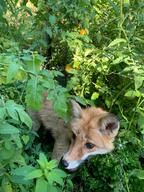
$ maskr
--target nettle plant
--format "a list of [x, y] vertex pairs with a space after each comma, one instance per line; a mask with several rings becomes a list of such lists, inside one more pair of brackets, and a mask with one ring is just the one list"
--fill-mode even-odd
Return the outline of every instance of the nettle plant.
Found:
[[[48, 90], [49, 94], [48, 99], [52, 101], [55, 111], [66, 120], [68, 119], [68, 114], [69, 108], [67, 104], [67, 99], [69, 95], [67, 89], [60, 86], [55, 79], [58, 75], [63, 75], [57, 71], [49, 71], [45, 69], [42, 69], [45, 59], [37, 53], [30, 52], [25, 50], [22, 52], [16, 50], [12, 55], [10, 51], [1, 54], [0, 59], [1, 75], [0, 80], [2, 92], [1, 91], [0, 108], [0, 148], [0, 165], [1, 169], [0, 174], [0, 190], [5, 192], [10, 191], [42, 191], [63, 191], [72, 189], [72, 184], [66, 173], [58, 169], [58, 162], [54, 161], [50, 161], [48, 162], [44, 154], [40, 153], [41, 149], [37, 145], [33, 151], [31, 150], [28, 155], [25, 149], [29, 149], [32, 144], [35, 133], [31, 130], [32, 126], [32, 120], [25, 111], [26, 106], [33, 109], [38, 110], [42, 107], [43, 93]], [[36, 162], [36, 160], [39, 155], [39, 158]], [[15, 101], [11, 99], [12, 97]], [[15, 89], [13, 89], [14, 85]]]

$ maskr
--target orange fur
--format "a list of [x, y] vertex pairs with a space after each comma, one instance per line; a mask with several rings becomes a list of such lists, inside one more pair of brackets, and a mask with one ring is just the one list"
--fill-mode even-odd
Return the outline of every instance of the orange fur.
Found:
[[[114, 148], [113, 143], [114, 139], [118, 132], [119, 126], [119, 122], [115, 116], [99, 108], [94, 107], [90, 107], [86, 109], [82, 109], [79, 104], [72, 100], [72, 114], [71, 121], [67, 124], [60, 118], [58, 116], [53, 110], [51, 102], [47, 100], [47, 95], [45, 95], [44, 100], [44, 105], [43, 109], [38, 112], [30, 111], [30, 114], [34, 122], [34, 129], [37, 130], [42, 122], [46, 129], [51, 130], [53, 136], [55, 140], [55, 142], [52, 157], [56, 159], [60, 160], [63, 155], [63, 159], [62, 161], [66, 169], [72, 170], [76, 168], [87, 158], [91, 155], [102, 154], [110, 152]], [[95, 145], [91, 149], [87, 148], [88, 143]], [[75, 139], [72, 139], [72, 134], [75, 134]]]

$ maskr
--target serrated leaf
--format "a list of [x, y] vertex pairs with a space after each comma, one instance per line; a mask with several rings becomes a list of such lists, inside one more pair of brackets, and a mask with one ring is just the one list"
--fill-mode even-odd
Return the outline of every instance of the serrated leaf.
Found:
[[32, 171], [30, 171], [32, 172], [28, 174], [25, 178], [27, 180], [31, 179], [38, 178], [42, 177], [43, 173], [41, 169], [37, 169]]
[[39, 178], [41, 179], [37, 179], [36, 183], [35, 192], [48, 192], [49, 191], [48, 187], [48, 183], [47, 182], [44, 178]]
[[61, 98], [58, 98], [60, 99], [56, 99], [54, 102], [54, 106], [53, 104], [54, 109], [58, 114], [62, 116], [66, 114], [68, 109], [68, 107], [66, 101]]
[[19, 132], [19, 130], [15, 127], [9, 124], [10, 123], [3, 122], [5, 123], [0, 124], [0, 134], [18, 134]]
[[111, 42], [108, 46], [108, 47], [112, 47], [120, 43], [126, 43], [127, 41], [125, 39], [121, 38], [117, 38]]
[[27, 85], [26, 92], [26, 98], [25, 96], [26, 102], [28, 107], [33, 109], [36, 110], [40, 110], [42, 106], [43, 96], [43, 88], [42, 86], [38, 84], [38, 82], [37, 78], [33, 77], [33, 78], [29, 80]]

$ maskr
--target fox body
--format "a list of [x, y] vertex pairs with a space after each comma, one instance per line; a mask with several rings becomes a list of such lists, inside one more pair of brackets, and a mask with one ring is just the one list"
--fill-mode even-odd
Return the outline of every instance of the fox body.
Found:
[[46, 130], [47, 129], [50, 130], [55, 140], [54, 148], [53, 149], [52, 158], [59, 160], [62, 158], [62, 163], [65, 169], [72, 171], [76, 170], [82, 162], [84, 162], [89, 156], [108, 153], [113, 150], [114, 147], [113, 142], [118, 132], [119, 128], [119, 122], [116, 116], [108, 112], [107, 112], [100, 108], [93, 107], [89, 107], [83, 110], [78, 103], [73, 100], [71, 101], [72, 109], [72, 113], [70, 122], [66, 123], [53, 111], [52, 104], [48, 99], [47, 101], [47, 95], [44, 99], [44, 104], [42, 109], [38, 112], [30, 111], [30, 114], [33, 120], [33, 127], [37, 131], [42, 123]]

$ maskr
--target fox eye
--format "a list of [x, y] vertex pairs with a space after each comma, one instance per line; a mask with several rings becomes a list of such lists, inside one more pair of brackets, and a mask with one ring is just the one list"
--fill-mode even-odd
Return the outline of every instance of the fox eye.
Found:
[[88, 148], [86, 149], [92, 149], [95, 145], [91, 143], [87, 143], [84, 145]]

